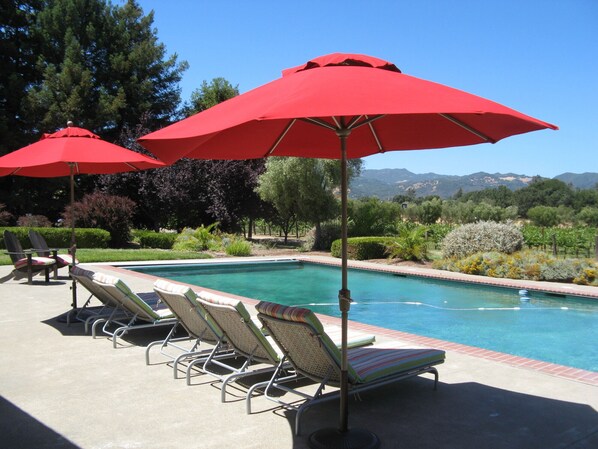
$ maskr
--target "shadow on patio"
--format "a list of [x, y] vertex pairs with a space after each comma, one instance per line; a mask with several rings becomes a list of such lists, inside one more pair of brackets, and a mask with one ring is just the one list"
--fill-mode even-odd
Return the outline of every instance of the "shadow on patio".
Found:
[[74, 449], [79, 447], [67, 439], [46, 426], [27, 413], [4, 398], [0, 397], [0, 430], [2, 437], [1, 447], [16, 449], [23, 448], [31, 448]]
[[[417, 378], [361, 394], [361, 399], [350, 399], [350, 426], [366, 428], [378, 435], [384, 448], [453, 448], [457, 449], [480, 448], [502, 449], [557, 448], [598, 448], [598, 414], [591, 406], [519, 393], [472, 382], [455, 384], [440, 383], [437, 392], [432, 390], [432, 380], [423, 378]], [[323, 427], [336, 427], [338, 423], [338, 401], [334, 401], [309, 409], [304, 415], [302, 421], [302, 434], [294, 439], [294, 448], [304, 448], [309, 434]], [[295, 413], [274, 411], [285, 414], [293, 431]]]

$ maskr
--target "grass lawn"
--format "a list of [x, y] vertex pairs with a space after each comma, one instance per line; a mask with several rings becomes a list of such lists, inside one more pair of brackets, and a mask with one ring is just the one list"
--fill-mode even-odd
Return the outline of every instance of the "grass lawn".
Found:
[[[198, 252], [180, 251], [153, 249], [77, 249], [76, 256], [80, 263], [107, 262], [139, 261], [150, 260], [166, 260], [211, 258], [210, 255]], [[12, 263], [8, 254], [0, 253], [0, 265], [11, 265]]]

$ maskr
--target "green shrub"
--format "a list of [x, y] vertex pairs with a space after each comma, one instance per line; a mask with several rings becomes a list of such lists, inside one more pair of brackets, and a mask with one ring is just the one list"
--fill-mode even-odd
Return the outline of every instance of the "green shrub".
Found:
[[442, 242], [442, 248], [444, 257], [451, 257], [462, 258], [480, 252], [485, 252], [496, 251], [509, 254], [521, 249], [523, 244], [523, 236], [520, 230], [512, 224], [505, 223], [485, 222], [477, 222], [479, 223], [467, 224], [459, 227], [449, 233]]
[[341, 232], [340, 221], [335, 220], [333, 221], [328, 221], [321, 224], [320, 229], [320, 235], [318, 240], [316, 237], [316, 231], [315, 227], [308, 231], [305, 238], [305, 243], [302, 248], [305, 251], [317, 250], [324, 251], [329, 251], [333, 241], [340, 238]]
[[193, 235], [194, 230], [190, 228], [184, 228], [180, 234], [178, 234], [173, 245], [173, 249], [177, 251], [199, 251], [203, 250], [201, 242]]
[[221, 248], [221, 238], [212, 232], [218, 225], [218, 223], [214, 223], [206, 227], [203, 225], [195, 229], [189, 228], [184, 228], [183, 230], [176, 238], [172, 248], [176, 250], [191, 251], [217, 250]]
[[593, 227], [598, 227], [598, 207], [588, 207], [583, 208], [576, 216], [577, 220], [578, 220], [584, 223], [588, 226]]
[[382, 236], [394, 233], [395, 224], [401, 215], [401, 206], [393, 202], [383, 201], [377, 198], [368, 198], [360, 200], [350, 200], [348, 209], [349, 218], [349, 235], [354, 237], [363, 236]]
[[241, 239], [235, 238], [227, 243], [225, 246], [225, 251], [227, 255], [240, 257], [251, 256], [252, 247], [250, 243], [246, 241]]
[[215, 222], [206, 227], [202, 225], [195, 230], [193, 234], [194, 236], [199, 242], [203, 250], [208, 249], [214, 249], [214, 246], [219, 247], [220, 245], [220, 239], [212, 231], [216, 231], [219, 224], [219, 222]]
[[43, 215], [35, 215], [29, 214], [22, 216], [18, 217], [17, 222], [17, 226], [22, 227], [51, 227], [52, 225], [51, 221], [47, 217]]
[[[347, 253], [349, 259], [358, 260], [380, 259], [386, 257], [387, 246], [396, 240], [390, 237], [354, 237], [348, 239]], [[331, 246], [331, 255], [334, 257], [341, 257], [341, 240], [339, 239], [333, 242]]]
[[549, 227], [556, 226], [560, 221], [558, 209], [556, 207], [552, 207], [539, 205], [531, 208], [527, 212], [527, 216], [535, 225], [543, 227]]
[[82, 248], [108, 248], [109, 244], [111, 240], [111, 234], [107, 231], [103, 229], [98, 229], [82, 228], [75, 230], [76, 237], [77, 247]]
[[510, 254], [494, 252], [477, 253], [461, 259], [449, 258], [433, 262], [433, 268], [470, 274], [501, 278], [520, 279], [556, 282], [563, 282], [590, 285], [597, 285], [598, 263], [589, 259], [557, 259], [543, 252], [533, 251], [528, 250]]
[[445, 237], [456, 227], [449, 224], [432, 224], [427, 227], [426, 237], [427, 241], [429, 241], [435, 244], [440, 244]]
[[[45, 228], [8, 227], [0, 229], [1, 234], [6, 229], [14, 233], [19, 239], [23, 248], [31, 248], [31, 244], [29, 240], [29, 229], [33, 229], [39, 232], [44, 238], [50, 248], [69, 248], [71, 244], [71, 228]], [[102, 229], [76, 228], [75, 232], [77, 248], [107, 248], [110, 240], [110, 234], [106, 231]], [[0, 247], [4, 248], [4, 240], [0, 238]]]
[[133, 232], [134, 240], [139, 243], [142, 248], [172, 249], [178, 234], [174, 233], [165, 233], [146, 230], [134, 230]]
[[388, 244], [387, 251], [390, 259], [397, 259], [419, 261], [427, 260], [427, 245], [425, 237], [427, 231], [426, 227], [421, 226], [413, 229], [402, 228], [397, 238]]
[[545, 264], [540, 267], [540, 279], [555, 282], [565, 282], [570, 283], [581, 274], [580, 265], [578, 261], [571, 259], [562, 259], [564, 260], [554, 259], [549, 263]]

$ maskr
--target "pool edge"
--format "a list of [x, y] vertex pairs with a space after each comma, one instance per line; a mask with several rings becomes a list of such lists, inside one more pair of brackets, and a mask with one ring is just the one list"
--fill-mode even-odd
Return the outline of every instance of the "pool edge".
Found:
[[[380, 327], [354, 321], [351, 321], [351, 326], [356, 329], [383, 336], [408, 341], [419, 345], [430, 346], [447, 351], [451, 351], [545, 374], [598, 387], [598, 372], [576, 368], [462, 344]], [[598, 292], [588, 292], [584, 289], [575, 287], [598, 288], [594, 287], [561, 285], [553, 283], [495, 278], [440, 271], [428, 268], [391, 266], [361, 261], [349, 261], [349, 267], [353, 268], [394, 273], [440, 280], [454, 281], [508, 288], [525, 288], [531, 290], [574, 296], [580, 296], [598, 299]], [[204, 263], [230, 261], [243, 261], [294, 260], [331, 266], [340, 266], [340, 260], [331, 257], [313, 256], [281, 257], [261, 257], [200, 260]], [[198, 263], [192, 259], [185, 261], [148, 261], [144, 262], [91, 264], [119, 272], [154, 281], [157, 276], [127, 270], [125, 266], [191, 263]], [[254, 299], [224, 292], [217, 292], [224, 295], [241, 300], [246, 303], [254, 305], [260, 302]], [[324, 323], [340, 325], [340, 319], [332, 316], [317, 314]], [[193, 288], [197, 286], [180, 282], [175, 282]]]

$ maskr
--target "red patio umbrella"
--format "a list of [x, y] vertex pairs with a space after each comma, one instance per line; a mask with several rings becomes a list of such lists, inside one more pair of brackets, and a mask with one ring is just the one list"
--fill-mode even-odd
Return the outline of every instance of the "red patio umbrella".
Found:
[[339, 429], [324, 429], [311, 435], [309, 443], [316, 447], [377, 447], [377, 437], [366, 431], [348, 428], [346, 334], [348, 314], [351, 302], [347, 279], [347, 160], [387, 151], [428, 149], [496, 142], [508, 136], [549, 128], [558, 129], [554, 125], [541, 121], [489, 100], [439, 84], [405, 75], [392, 63], [366, 55], [337, 53], [316, 58], [303, 65], [285, 70], [282, 77], [167, 127], [142, 137], [139, 142], [162, 160], [170, 163], [182, 157], [204, 159], [246, 159], [273, 156], [287, 156], [340, 159], [342, 176], [341, 192], [342, 212], [342, 285], [339, 294], [339, 304], [342, 316], [342, 350], [341, 413]]
[[[46, 178], [66, 176], [70, 176], [70, 196], [71, 206], [74, 202], [74, 176], [81, 174], [108, 174], [163, 167], [164, 163], [141, 154], [105, 141], [90, 131], [82, 128], [76, 127], [69, 121], [67, 127], [51, 134], [44, 134], [39, 141], [0, 157], [0, 176], [15, 175], [21, 176]], [[76, 249], [74, 217], [72, 221], [71, 244], [71, 253], [74, 264]], [[76, 284], [73, 279], [73, 308], [76, 308]]]

